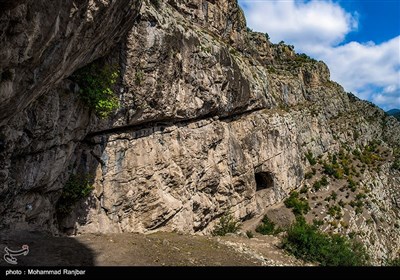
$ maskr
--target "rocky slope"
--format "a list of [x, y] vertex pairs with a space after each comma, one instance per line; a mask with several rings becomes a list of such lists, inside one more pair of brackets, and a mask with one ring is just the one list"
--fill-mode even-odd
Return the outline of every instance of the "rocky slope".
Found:
[[[76, 234], [97, 232], [110, 233], [125, 232], [180, 231], [190, 233], [209, 233], [220, 216], [229, 211], [242, 221], [263, 214], [272, 205], [279, 204], [294, 190], [309, 186], [303, 195], [315, 200], [315, 206], [333, 192], [343, 187], [349, 179], [357, 181], [358, 190], [343, 196], [347, 204], [362, 191], [367, 202], [361, 211], [349, 206], [334, 224], [332, 215], [320, 209], [318, 218], [325, 220], [325, 230], [350, 234], [355, 231], [366, 244], [376, 263], [387, 257], [393, 257], [399, 250], [400, 172], [392, 166], [399, 154], [400, 126], [396, 119], [388, 116], [380, 109], [345, 92], [341, 86], [330, 80], [328, 68], [325, 64], [295, 53], [293, 46], [269, 43], [264, 34], [247, 31], [244, 15], [236, 1], [186, 0], [152, 1], [129, 1], [88, 0], [77, 3], [68, 1], [2, 1], [0, 67], [0, 211], [1, 227], [11, 229], [38, 229], [58, 233]], [[121, 107], [110, 117], [101, 119], [81, 101], [73, 73], [96, 59], [108, 65], [118, 65], [120, 76], [114, 89]], [[89, 180], [94, 189], [88, 197], [75, 203], [68, 213], [60, 213], [59, 201], [71, 179], [79, 177], [82, 181]], [[340, 178], [330, 177], [328, 185], [319, 190], [310, 187], [325, 173], [323, 165], [332, 160], [334, 153], [348, 155], [346, 165], [355, 171], [343, 173]], [[374, 163], [368, 163], [354, 155], [368, 150], [373, 144]], [[305, 154], [319, 159], [317, 166], [311, 166]], [[316, 175], [312, 179], [304, 177], [313, 167]], [[337, 169], [346, 169], [342, 164]]]

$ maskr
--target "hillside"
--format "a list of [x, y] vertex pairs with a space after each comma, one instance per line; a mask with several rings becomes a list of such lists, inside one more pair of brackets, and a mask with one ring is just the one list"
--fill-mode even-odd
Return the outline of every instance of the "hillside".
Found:
[[398, 109], [394, 109], [387, 111], [388, 114], [392, 116], [393, 116], [400, 121], [400, 110]]
[[264, 34], [253, 32], [246, 27], [246, 19], [236, 1], [171, 0], [167, 1], [97, 0], [64, 3], [46, 0], [34, 1], [20, 0], [11, 4], [7, 0], [0, 15], [1, 33], [0, 68], [0, 230], [44, 231], [56, 235], [71, 235], [172, 232], [209, 236], [224, 214], [230, 213], [253, 231], [265, 213], [276, 224], [287, 226], [296, 219], [283, 201], [295, 192], [311, 207], [304, 215], [309, 224], [315, 219], [323, 232], [338, 233], [363, 243], [371, 257], [371, 264], [380, 264], [399, 255], [400, 245], [400, 123], [372, 104], [359, 99], [331, 80], [328, 66], [303, 54], [297, 54], [293, 46], [271, 43]]

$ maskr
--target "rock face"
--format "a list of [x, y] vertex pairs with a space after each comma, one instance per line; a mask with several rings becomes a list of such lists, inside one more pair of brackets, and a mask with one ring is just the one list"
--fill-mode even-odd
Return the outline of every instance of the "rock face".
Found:
[[110, 49], [132, 26], [135, 20], [135, 16], [141, 1], [124, 0], [120, 1], [98, 0], [70, 1], [53, 1], [43, 0], [33, 1], [29, 0], [23, 1], [19, 0], [12, 4], [8, 1], [2, 1], [4, 5], [0, 17], [0, 40], [2, 47], [0, 51], [0, 71], [1, 75], [0, 96], [0, 125], [4, 124], [11, 116], [27, 107], [41, 95], [50, 90], [63, 79], [67, 77], [76, 69], [107, 53]]
[[[366, 241], [377, 264], [381, 258], [393, 256], [400, 246], [398, 222], [399, 200], [399, 172], [391, 168], [397, 146], [400, 141], [400, 124], [381, 110], [344, 92], [341, 86], [331, 81], [326, 64], [296, 54], [291, 46], [270, 43], [262, 34], [247, 31], [244, 16], [236, 1], [186, 0], [152, 1], [79, 1], [19, 1], [12, 5], [5, 0], [6, 8], [0, 17], [2, 48], [0, 52], [0, 125], [0, 219], [2, 228], [36, 229], [73, 234], [88, 232], [148, 232], [156, 230], [174, 230], [192, 233], [208, 233], [223, 214], [229, 211], [239, 219], [244, 220], [263, 213], [268, 206], [281, 202], [291, 191], [304, 186], [304, 174], [312, 169], [304, 154], [310, 153], [322, 159], [343, 149], [352, 150], [361, 149], [377, 138], [388, 154], [379, 169], [367, 166], [360, 184], [375, 185], [367, 214], [384, 217], [386, 230], [379, 231], [380, 221], [372, 222], [349, 211], [348, 228], [374, 237], [374, 242]], [[115, 90], [122, 106], [108, 119], [100, 119], [78, 98], [79, 87], [70, 76], [74, 71], [100, 57], [108, 63], [119, 64], [120, 78]], [[86, 174], [93, 184], [94, 189], [90, 196], [75, 203], [67, 215], [60, 215], [56, 206], [66, 184], [73, 174]]]
[[[115, 46], [116, 42], [132, 28], [142, 1], [105, 1], [89, 0], [76, 2], [72, 1], [41, 1], [2, 1], [0, 20], [1, 31], [0, 40], [2, 47], [0, 51], [0, 192], [0, 211], [3, 225], [16, 222], [14, 227], [20, 227], [19, 221], [23, 221], [21, 227], [25, 227], [33, 219], [33, 227], [41, 229], [43, 225], [54, 230], [54, 206], [60, 194], [53, 192], [60, 189], [65, 181], [63, 177], [76, 146], [89, 131], [89, 112], [71, 91], [75, 86], [64, 79], [78, 68], [109, 52]], [[25, 212], [32, 207], [32, 211]]]

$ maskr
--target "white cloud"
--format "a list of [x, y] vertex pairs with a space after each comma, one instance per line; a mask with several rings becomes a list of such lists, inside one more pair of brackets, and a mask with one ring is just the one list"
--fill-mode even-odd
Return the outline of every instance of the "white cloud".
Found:
[[316, 43], [320, 45], [333, 45], [341, 42], [347, 33], [357, 28], [358, 24], [356, 15], [352, 15], [348, 13], [338, 5], [331, 2], [321, 1], [313, 1], [305, 3], [301, 1], [288, 0], [284, 1], [241, 1], [241, 3], [247, 3], [246, 12], [248, 25], [258, 31], [267, 32], [274, 43], [282, 40], [289, 41], [294, 44], [301, 43], [300, 46], [308, 45], [312, 46]]
[[399, 94], [390, 96], [391, 95], [385, 95], [381, 93], [377, 93], [379, 94], [374, 94], [372, 97], [372, 102], [376, 104], [389, 104], [391, 105], [387, 108], [399, 108], [400, 106], [400, 98]]
[[270, 35], [271, 41], [276, 43], [282, 40], [289, 44], [293, 44], [298, 52], [304, 52], [315, 58], [325, 61], [330, 68], [332, 80], [339, 82], [347, 91], [351, 91], [361, 98], [370, 100], [385, 109], [400, 107], [400, 36], [377, 45], [372, 42], [361, 43], [357, 42], [351, 42], [343, 45], [339, 45], [348, 33], [358, 30], [358, 13], [352, 14], [345, 11], [339, 4], [328, 1], [320, 1], [314, 0], [310, 1], [292, 0], [279, 1], [267, 0], [241, 0], [240, 3], [245, 6], [245, 10], [248, 26], [257, 31], [266, 32]]
[[313, 52], [313, 55], [325, 61], [330, 68], [331, 72], [331, 78], [343, 85], [346, 90], [351, 91], [358, 95], [362, 98], [370, 100], [385, 109], [397, 107], [400, 107], [400, 74], [399, 70], [400, 64], [400, 35], [386, 42], [376, 45], [372, 43], [361, 44], [357, 42], [353, 42], [340, 46], [323, 49]]

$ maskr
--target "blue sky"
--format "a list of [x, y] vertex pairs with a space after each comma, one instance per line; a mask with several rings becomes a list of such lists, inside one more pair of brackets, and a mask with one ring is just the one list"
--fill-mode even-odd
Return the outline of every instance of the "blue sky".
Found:
[[400, 0], [294, 0], [238, 0], [245, 13], [248, 26], [256, 31], [269, 33], [272, 43], [284, 41], [288, 44], [294, 45], [297, 52], [304, 52], [317, 59], [326, 62], [331, 72], [331, 79], [341, 84], [347, 91], [352, 92], [361, 98], [371, 101], [385, 110], [400, 108]]

